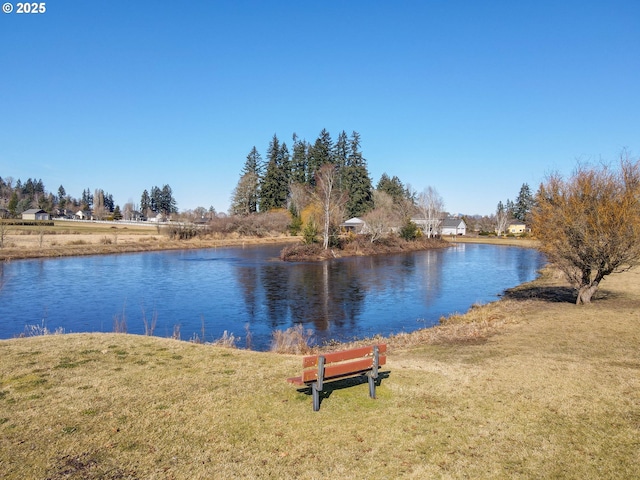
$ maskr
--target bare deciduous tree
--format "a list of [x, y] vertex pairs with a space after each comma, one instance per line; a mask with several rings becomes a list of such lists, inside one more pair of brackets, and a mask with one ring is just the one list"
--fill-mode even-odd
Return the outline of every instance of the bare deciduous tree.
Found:
[[502, 235], [502, 233], [506, 231], [508, 224], [509, 217], [509, 213], [508, 209], [504, 206], [502, 202], [500, 201], [497, 206], [495, 217], [496, 228], [496, 232], [498, 237]]
[[425, 233], [428, 238], [437, 235], [440, 226], [444, 204], [442, 197], [439, 194], [433, 187], [429, 186], [417, 196], [417, 206], [421, 216], [422, 216], [426, 223], [425, 228]]
[[576, 304], [590, 303], [602, 280], [607, 275], [628, 270], [637, 264], [640, 257], [640, 167], [637, 160], [632, 162], [625, 154], [621, 159], [619, 170], [608, 167], [588, 168], [579, 165], [571, 178], [565, 180], [558, 175], [551, 175], [537, 192], [537, 205], [533, 211], [532, 231], [541, 241], [541, 248], [548, 258], [563, 271], [571, 284], [578, 292]]
[[94, 217], [98, 220], [103, 220], [105, 215], [105, 210], [104, 193], [102, 189], [96, 189], [94, 193], [94, 197], [93, 211]]
[[345, 194], [337, 188], [337, 183], [338, 179], [337, 175], [336, 166], [332, 164], [324, 164], [316, 173], [316, 186], [314, 196], [322, 207], [323, 223], [323, 228], [322, 232], [323, 240], [323, 248], [327, 250], [329, 241], [330, 226], [339, 224], [343, 219], [344, 207], [347, 199]]
[[309, 188], [306, 184], [302, 183], [292, 183], [289, 187], [289, 198], [290, 206], [294, 206], [293, 207], [297, 213], [301, 212], [309, 205], [311, 196]]
[[123, 207], [123, 219], [127, 221], [130, 221], [135, 219], [135, 207], [133, 201], [128, 201], [130, 202], [125, 203]]
[[366, 214], [363, 219], [366, 223], [371, 242], [374, 242], [388, 233], [396, 221], [396, 213], [394, 210], [394, 205], [393, 198], [385, 192], [380, 190], [373, 190], [374, 209]]

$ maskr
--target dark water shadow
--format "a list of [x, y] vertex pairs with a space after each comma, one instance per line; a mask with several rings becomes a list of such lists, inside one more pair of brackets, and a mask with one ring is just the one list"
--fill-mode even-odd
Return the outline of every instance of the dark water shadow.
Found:
[[[512, 289], [506, 290], [502, 297], [506, 299], [521, 300], [528, 300], [535, 299], [545, 301], [551, 303], [570, 303], [575, 304], [577, 299], [577, 292], [574, 288], [565, 286], [533, 287], [522, 286]], [[624, 296], [616, 292], [605, 289], [599, 289], [592, 298], [592, 301], [605, 300], [616, 300], [620, 299]]]
[[526, 287], [527, 286], [506, 290], [502, 298], [516, 300], [528, 300], [537, 299], [552, 303], [575, 303], [577, 298], [577, 294], [576, 290], [570, 287], [556, 286], [544, 287], [536, 286]]

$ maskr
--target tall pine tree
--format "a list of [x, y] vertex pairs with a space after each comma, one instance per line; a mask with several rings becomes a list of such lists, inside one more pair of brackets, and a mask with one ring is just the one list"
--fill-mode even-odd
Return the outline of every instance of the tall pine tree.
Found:
[[334, 163], [333, 152], [333, 142], [329, 133], [326, 129], [323, 129], [313, 145], [309, 150], [308, 168], [309, 168], [308, 176], [310, 185], [315, 185], [315, 174], [322, 166], [328, 163]]
[[237, 213], [247, 214], [256, 213], [258, 208], [259, 196], [259, 183], [262, 176], [263, 168], [263, 164], [262, 159], [255, 145], [247, 156], [240, 180], [234, 194], [232, 210], [237, 211]]
[[286, 203], [288, 192], [289, 173], [287, 169], [289, 162], [288, 150], [285, 144], [281, 145], [275, 133], [269, 145], [267, 156], [267, 163], [266, 172], [262, 181], [260, 191], [260, 211], [268, 211], [272, 209], [286, 207]]
[[514, 217], [519, 220], [525, 223], [530, 220], [531, 211], [533, 207], [534, 203], [534, 198], [531, 192], [529, 185], [525, 182], [521, 187], [520, 191], [516, 199], [514, 207]]
[[354, 131], [349, 142], [348, 153], [345, 159], [345, 166], [340, 170], [341, 184], [343, 189], [347, 192], [348, 198], [346, 204], [346, 213], [349, 218], [363, 215], [373, 208], [373, 200], [372, 185], [365, 159], [364, 159], [360, 150], [360, 135]]
[[293, 136], [293, 153], [291, 161], [291, 177], [290, 179], [292, 183], [308, 183], [308, 151], [309, 147], [306, 141], [302, 140], [294, 133]]
[[392, 197], [395, 203], [405, 198], [406, 192], [405, 188], [400, 180], [396, 175], [391, 179], [385, 171], [382, 175], [377, 185], [377, 189], [386, 193]]

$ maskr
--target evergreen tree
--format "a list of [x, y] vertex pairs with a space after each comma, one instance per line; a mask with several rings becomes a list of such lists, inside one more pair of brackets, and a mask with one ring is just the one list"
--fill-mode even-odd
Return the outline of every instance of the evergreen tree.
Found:
[[113, 211], [113, 219], [116, 220], [120, 220], [123, 218], [119, 205], [116, 205]]
[[145, 189], [142, 194], [141, 196], [140, 205], [141, 212], [146, 215], [151, 206], [151, 199], [149, 194], [147, 190]]
[[35, 185], [30, 177], [29, 179], [27, 180], [22, 188], [22, 195], [28, 199], [30, 203], [34, 200], [35, 192]]
[[160, 212], [167, 216], [173, 213], [178, 213], [177, 204], [175, 199], [172, 194], [172, 188], [166, 183], [159, 192], [159, 197], [158, 208]]
[[281, 145], [275, 133], [269, 145], [267, 156], [267, 166], [265, 175], [260, 188], [260, 211], [267, 211], [273, 209], [286, 207], [286, 203], [288, 192], [288, 188], [289, 172], [286, 171], [289, 161], [286, 145]]
[[247, 172], [241, 176], [236, 187], [233, 192], [230, 213], [234, 215], [248, 215], [257, 212], [257, 193], [259, 190], [259, 180], [257, 176], [254, 172]]
[[395, 176], [391, 178], [385, 173], [383, 173], [377, 185], [377, 189], [386, 193], [392, 197], [395, 203], [404, 199], [406, 194], [405, 188], [399, 178]]
[[58, 204], [61, 209], [64, 209], [66, 205], [67, 200], [66, 197], [66, 192], [63, 186], [61, 185], [60, 184], [58, 191]]
[[346, 133], [343, 129], [339, 134], [333, 150], [333, 160], [336, 165], [338, 169], [338, 173], [340, 173], [340, 170], [346, 166], [347, 164], [349, 153], [349, 141]]
[[373, 208], [373, 199], [372, 186], [366, 166], [348, 166], [343, 169], [341, 177], [343, 190], [347, 193], [346, 214], [349, 218], [362, 216]]
[[81, 202], [84, 210], [89, 210], [92, 208], [93, 204], [93, 196], [90, 191], [88, 187], [87, 189], [83, 191], [82, 196]]
[[234, 192], [231, 209], [232, 213], [243, 214], [249, 214], [257, 212], [259, 199], [259, 190], [263, 167], [261, 157], [255, 146], [247, 156], [239, 182]]
[[45, 193], [45, 188], [42, 179], [39, 179], [38, 181], [34, 183], [34, 193], [44, 195]]
[[291, 161], [291, 176], [290, 181], [293, 183], [308, 183], [308, 152], [309, 146], [303, 139], [301, 142], [295, 133], [293, 135], [293, 153]]
[[347, 159], [347, 166], [357, 166], [366, 165], [360, 150], [361, 143], [360, 139], [360, 135], [357, 131], [353, 131], [350, 139], [349, 146], [350, 150]]
[[17, 213], [17, 207], [19, 202], [18, 193], [17, 195], [17, 190], [18, 189], [14, 190], [11, 196], [10, 200], [8, 204], [8, 209], [11, 215], [11, 216], [15, 217]]
[[291, 157], [287, 145], [283, 142], [278, 153], [278, 163], [283, 179], [283, 189], [285, 196], [285, 200], [288, 195], [289, 185], [291, 179]]
[[507, 198], [506, 203], [505, 210], [508, 217], [508, 219], [513, 219], [515, 214], [515, 205], [513, 201]]
[[329, 132], [325, 129], [323, 129], [313, 146], [309, 149], [308, 166], [308, 176], [310, 185], [315, 185], [315, 174], [322, 166], [328, 163], [334, 163], [333, 152], [333, 143]]
[[524, 183], [521, 187], [520, 191], [516, 199], [514, 207], [514, 217], [519, 220], [523, 222], [527, 222], [530, 217], [531, 211], [534, 205], [534, 198], [531, 192], [530, 188], [528, 184]]
[[360, 137], [358, 133], [354, 131], [349, 143], [348, 153], [345, 160], [345, 165], [341, 170], [340, 175], [342, 188], [347, 192], [348, 198], [346, 205], [346, 213], [349, 218], [363, 215], [374, 208], [373, 201], [372, 184], [365, 161], [360, 150]]
[[104, 196], [104, 203], [105, 211], [110, 213], [114, 211], [114, 202], [112, 194], [105, 193]]
[[154, 186], [151, 188], [150, 199], [150, 205], [149, 207], [152, 212], [156, 213], [160, 213], [160, 207], [162, 203], [161, 192], [158, 186]]
[[254, 145], [252, 149], [248, 154], [242, 171], [242, 175], [248, 173], [253, 173], [259, 178], [262, 176], [264, 167], [262, 159], [260, 154]]

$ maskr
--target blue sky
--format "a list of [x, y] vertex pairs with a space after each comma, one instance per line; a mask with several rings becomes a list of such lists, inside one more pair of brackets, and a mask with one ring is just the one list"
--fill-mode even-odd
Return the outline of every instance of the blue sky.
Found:
[[347, 0], [245, 1], [49, 0], [44, 14], [15, 14], [0, 14], [0, 177], [41, 178], [48, 190], [55, 192], [61, 183], [70, 195], [80, 197], [84, 188], [100, 188], [112, 194], [116, 203], [139, 202], [142, 190], [169, 183], [181, 210], [204, 206], [226, 211], [248, 151], [255, 145], [264, 157], [273, 133], [290, 146], [293, 132], [312, 143], [324, 127], [336, 138], [340, 131], [358, 131], [374, 185], [384, 171], [420, 191], [429, 185], [437, 189], [450, 212], [491, 214], [499, 200], [515, 199], [523, 182], [535, 189], [546, 174], [554, 171], [569, 174], [578, 161], [616, 161], [624, 147], [636, 158], [640, 150], [640, 1], [403, 1]]

